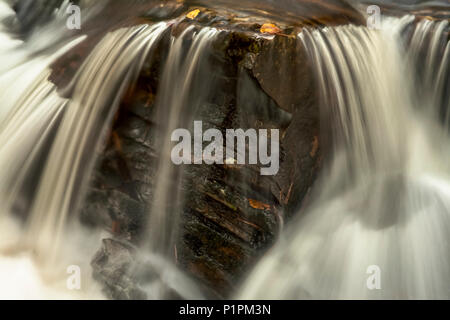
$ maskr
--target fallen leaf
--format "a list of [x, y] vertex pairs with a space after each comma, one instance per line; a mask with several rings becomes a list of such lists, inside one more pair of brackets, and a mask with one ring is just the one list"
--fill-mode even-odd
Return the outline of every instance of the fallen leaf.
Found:
[[189, 12], [186, 16], [187, 18], [192, 20], [196, 18], [200, 12], [200, 10], [199, 9], [195, 9], [195, 10]]
[[255, 209], [262, 210], [268, 210], [272, 207], [268, 204], [266, 204], [256, 200], [252, 199], [248, 199], [250, 206]]
[[276, 25], [268, 23], [264, 24], [263, 24], [260, 30], [261, 34], [262, 33], [276, 34], [281, 32], [281, 28], [280, 30]]

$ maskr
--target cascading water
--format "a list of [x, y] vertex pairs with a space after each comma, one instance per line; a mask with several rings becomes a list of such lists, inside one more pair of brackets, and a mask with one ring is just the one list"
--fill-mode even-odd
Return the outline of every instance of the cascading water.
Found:
[[[167, 208], [167, 203], [171, 204], [172, 209], [176, 210], [177, 205], [181, 200], [177, 194], [180, 181], [175, 175], [175, 168], [171, 161], [171, 145], [164, 142], [171, 140], [172, 133], [175, 129], [191, 126], [198, 104], [202, 103], [201, 95], [208, 92], [208, 88], [203, 85], [194, 92], [194, 86], [203, 83], [207, 86], [212, 80], [198, 77], [200, 61], [207, 57], [208, 47], [218, 32], [216, 29], [204, 28], [197, 33], [192, 27], [185, 30], [177, 39], [173, 38], [162, 81], [160, 97], [157, 108], [159, 125], [161, 133], [159, 138], [161, 155], [154, 199], [151, 210], [149, 226], [150, 245], [155, 253], [167, 254], [169, 252], [173, 253], [173, 233], [176, 229], [178, 219], [171, 209]], [[188, 52], [184, 55], [182, 46], [188, 36], [193, 38]]]
[[[202, 67], [206, 65], [202, 61], [208, 57], [211, 42], [219, 32], [212, 28], [204, 28], [198, 31], [191, 27], [185, 30], [178, 38], [172, 38], [167, 60], [165, 65], [156, 112], [159, 131], [157, 149], [161, 151], [158, 166], [158, 172], [155, 183], [155, 192], [150, 208], [148, 237], [146, 247], [150, 253], [148, 261], [152, 268], [158, 273], [157, 280], [162, 282], [157, 291], [153, 282], [151, 291], [152, 298], [163, 298], [167, 294], [166, 287], [170, 288], [185, 298], [197, 299], [203, 296], [192, 282], [173, 267], [176, 251], [175, 242], [179, 227], [179, 215], [183, 198], [181, 187], [182, 171], [173, 165], [171, 158], [171, 145], [166, 142], [171, 140], [172, 131], [179, 128], [191, 127], [198, 107], [204, 101], [203, 96], [209, 93], [208, 86], [212, 83], [211, 75], [206, 75]], [[192, 41], [186, 53], [182, 48], [186, 41]]]
[[[422, 66], [418, 73], [418, 85], [421, 90], [421, 104], [422, 108], [428, 108], [427, 112], [433, 117], [441, 119], [448, 131], [450, 128], [450, 98], [448, 88], [450, 84], [450, 43], [447, 39], [446, 34], [449, 28], [449, 21], [434, 22], [429, 20], [422, 20], [416, 26], [410, 42], [411, 58], [411, 65]], [[419, 62], [424, 61], [424, 63]]]
[[[288, 205], [293, 181], [286, 197], [274, 197], [272, 186], [266, 190], [251, 180], [256, 189], [246, 193], [229, 185], [250, 179], [233, 165], [211, 168], [221, 172], [204, 183], [216, 188], [220, 197], [207, 191], [205, 205], [186, 208], [185, 198], [202, 196], [203, 188], [189, 194], [183, 180], [202, 178], [206, 170], [174, 166], [171, 160], [172, 133], [179, 128], [193, 129], [193, 120], [202, 119], [202, 112], [212, 113], [209, 125], [236, 125], [237, 117], [279, 108], [274, 98], [268, 94], [264, 77], [258, 79], [256, 64], [265, 64], [258, 55], [269, 40], [281, 36], [295, 43], [295, 36], [284, 34], [275, 26], [269, 27], [278, 35], [260, 36], [255, 25], [239, 25], [236, 29], [252, 30], [245, 35], [225, 37], [225, 45], [216, 42], [226, 21], [219, 18], [202, 27], [187, 24], [198, 15], [201, 21], [208, 19], [210, 12], [184, 12], [178, 19], [170, 20], [171, 13], [150, 10], [147, 18], [166, 22], [118, 28], [104, 35], [84, 61], [67, 86], [48, 81], [55, 70], [49, 66], [92, 36], [70, 36], [62, 26], [69, 1], [65, 0], [47, 24], [31, 26], [23, 39], [7, 26], [16, 18], [6, 2], [0, 0], [0, 102], [0, 200], [2, 204], [0, 214], [0, 298], [103, 298], [97, 285], [92, 281], [89, 263], [102, 238], [112, 236], [80, 227], [77, 218], [100, 150], [104, 145], [120, 103], [155, 50], [162, 76], [149, 85], [147, 107], [156, 91], [155, 116], [132, 115], [148, 127], [156, 125], [156, 176], [144, 200], [139, 191], [128, 203], [146, 202], [144, 234], [129, 236], [114, 229], [119, 223], [111, 215], [113, 242], [123, 244], [131, 258], [113, 257], [110, 285], [126, 292], [134, 284], [151, 299], [171, 298], [201, 299], [211, 293], [178, 267], [177, 241], [199, 243], [192, 254], [197, 261], [183, 261], [194, 276], [205, 274], [226, 288], [228, 281], [242, 271], [242, 261], [228, 262], [255, 256], [272, 234], [265, 215], [277, 214]], [[416, 24], [412, 15], [399, 19], [385, 19], [380, 31], [350, 25], [301, 31], [297, 44], [305, 48], [317, 79], [321, 102], [322, 126], [326, 164], [306, 207], [298, 212], [273, 248], [254, 269], [239, 293], [238, 298], [369, 298], [450, 298], [447, 282], [450, 277], [450, 231], [449, 98], [449, 62], [448, 23], [423, 20]], [[190, 215], [193, 210], [205, 235], [184, 237], [180, 215]], [[71, 264], [83, 269], [83, 290], [71, 292], [66, 289], [67, 269]], [[281, 112], [265, 114], [275, 125], [295, 127], [294, 115]], [[286, 23], [298, 18], [299, 12], [282, 20], [283, 12], [297, 1], [286, 1], [274, 15], [267, 11], [262, 17], [277, 17]], [[367, 279], [374, 266], [381, 271], [381, 290], [369, 290]], [[255, 1], [247, 1], [248, 13], [255, 14], [263, 8], [275, 11], [275, 1], [266, 1], [270, 6], [257, 6]], [[228, 91], [213, 103], [206, 98], [220, 88], [218, 77]], [[239, 238], [229, 246], [211, 245], [210, 241], [224, 242], [229, 235]], [[228, 70], [213, 69], [212, 61], [233, 64]], [[251, 208], [257, 218], [255, 223], [245, 220], [246, 210]], [[256, 117], [250, 121], [239, 120], [249, 126], [264, 124]], [[246, 21], [233, 9], [234, 24]], [[252, 198], [263, 192], [270, 204]], [[124, 215], [133, 215], [140, 207], [125, 209]], [[206, 245], [217, 251], [213, 255], [202, 252]], [[163, 46], [170, 30], [170, 43], [165, 53]], [[323, 18], [306, 19], [311, 26]], [[194, 145], [194, 160], [202, 156]], [[222, 6], [231, 6], [232, 1], [220, 1]], [[136, 9], [146, 1], [133, 1]], [[232, 168], [233, 179], [224, 181]], [[231, 197], [233, 193], [244, 193], [243, 197]], [[128, 281], [116, 283], [122, 275]], [[279, 48], [272, 44], [274, 57]], [[310, 155], [318, 153], [316, 145]]]
[[[95, 154], [100, 145], [125, 90], [137, 76], [153, 45], [166, 29], [167, 24], [163, 22], [150, 26], [146, 25], [120, 29], [106, 35], [85, 61], [64, 93], [71, 98], [62, 98], [54, 85], [47, 80], [51, 72], [48, 66], [60, 56], [85, 38], [74, 39], [55, 54], [35, 57], [31, 61], [13, 66], [1, 76], [5, 83], [0, 94], [3, 102], [0, 121], [1, 160], [2, 170], [0, 197], [2, 201], [2, 228], [11, 229], [11, 213], [18, 212], [27, 217], [22, 235], [13, 237], [8, 231], [2, 244], [2, 252], [7, 255], [5, 265], [15, 265], [12, 261], [18, 255], [17, 262], [22, 263], [30, 254], [34, 262], [27, 263], [30, 267], [37, 262], [42, 272], [53, 281], [59, 281], [59, 275], [66, 276], [66, 262], [79, 255], [68, 256], [68, 251], [72, 251], [70, 241], [78, 242], [76, 250], [80, 250], [80, 235], [85, 236], [82, 230], [75, 232], [74, 221], [68, 226], [68, 219], [72, 212], [77, 212], [78, 205], [83, 196], [96, 159]], [[40, 181], [30, 187], [30, 177]], [[1, 52], [5, 55], [13, 55], [18, 51]], [[83, 267], [88, 268], [89, 261], [83, 261]], [[27, 269], [26, 273], [33, 274], [37, 272]], [[99, 237], [90, 235], [89, 239], [95, 237], [98, 244]], [[91, 251], [83, 259], [93, 255]], [[44, 298], [46, 290], [42, 289], [42, 294]], [[88, 293], [98, 296], [95, 291]], [[63, 252], [61, 247], [64, 241]]]
[[[151, 49], [167, 28], [167, 23], [162, 22], [151, 26], [146, 25], [120, 29], [106, 35], [86, 59], [68, 86], [61, 91], [47, 79], [52, 74], [49, 66], [66, 52], [87, 38], [82, 36], [70, 42], [52, 55], [41, 54], [29, 59], [35, 51], [27, 48], [27, 43], [7, 37], [9, 51], [1, 52], [6, 56], [15, 56], [14, 63], [2, 66], [4, 84], [1, 88], [0, 96], [5, 101], [0, 114], [1, 165], [9, 170], [2, 170], [0, 196], [2, 200], [2, 227], [16, 231], [6, 233], [1, 245], [6, 265], [9, 270], [17, 265], [27, 265], [25, 272], [36, 279], [36, 292], [24, 297], [56, 297], [63, 289], [58, 277], [65, 279], [65, 266], [74, 254], [72, 249], [80, 250], [80, 235], [98, 244], [99, 235], [87, 237], [77, 224], [76, 219], [68, 219], [77, 211], [84, 194], [96, 160], [95, 154], [102, 142], [124, 92], [137, 76]], [[167, 248], [174, 247], [167, 235], [177, 229], [177, 213], [172, 214], [166, 207], [169, 195], [173, 197], [175, 193], [171, 192], [168, 183], [174, 173], [170, 160], [170, 150], [161, 142], [160, 172], [156, 184], [156, 200], [151, 206], [149, 238], [138, 260], [148, 265], [157, 273], [156, 281], [141, 284], [143, 289], [149, 294], [149, 298], [162, 298], [166, 295], [165, 287], [174, 290], [183, 297], [201, 298], [202, 294], [195, 287], [172, 263], [173, 250], [169, 252]], [[219, 31], [206, 27], [198, 32], [189, 27], [182, 35], [173, 39], [165, 69], [158, 110], [161, 129], [161, 140], [170, 136], [172, 130], [187, 123], [185, 116], [195, 109], [195, 102], [188, 99], [199, 82], [198, 74], [200, 61], [205, 58], [210, 42]], [[24, 229], [10, 217], [16, 212], [27, 217]], [[39, 274], [43, 274], [46, 281], [58, 282], [58, 286], [46, 289], [46, 284], [39, 281]], [[202, 86], [196, 89], [197, 103], [201, 103], [202, 92], [208, 91]], [[192, 44], [185, 57], [182, 46], [189, 37]], [[94, 253], [83, 250], [83, 259], [92, 257]], [[93, 297], [99, 296], [95, 288], [87, 293]], [[12, 11], [5, 7], [5, 16], [13, 15]], [[55, 31], [58, 35], [47, 37], [54, 39], [60, 37], [60, 31]], [[83, 268], [89, 268], [88, 261], [83, 261]], [[15, 296], [9, 289], [8, 297]], [[36, 262], [39, 269], [33, 269]], [[66, 2], [60, 10], [65, 10]], [[181, 94], [173, 95], [174, 90]], [[15, 85], [20, 80], [21, 86]]]
[[165, 22], [151, 27], [146, 25], [128, 29], [122, 29], [107, 35], [91, 54], [76, 76], [73, 83], [73, 95], [62, 120], [49, 155], [31, 212], [29, 229], [34, 243], [42, 242], [46, 250], [59, 243], [58, 238], [61, 234], [68, 214], [71, 209], [76, 212], [77, 204], [92, 170], [95, 160], [92, 154], [102, 141], [101, 137], [112, 118], [123, 94], [128, 85], [138, 73], [153, 44], [166, 28]]
[[[381, 30], [370, 30], [364, 27], [347, 26], [310, 31], [305, 30], [299, 35], [315, 67], [322, 99], [322, 130], [332, 130], [323, 136], [332, 135], [327, 152], [332, 158], [315, 188], [308, 210], [295, 220], [278, 243], [251, 273], [240, 293], [239, 298], [257, 298], [384, 299], [449, 299], [448, 280], [450, 276], [450, 196], [449, 137], [442, 134], [442, 125], [424, 112], [415, 86], [423, 82], [414, 82], [414, 71], [405, 58], [407, 54], [401, 35], [412, 18], [406, 17], [402, 19], [386, 19]], [[427, 65], [432, 66], [445, 65], [445, 59], [440, 59], [435, 45], [446, 23], [423, 22], [417, 29], [412, 41], [412, 53], [423, 44], [420, 38], [432, 36], [433, 45], [427, 47]], [[381, 290], [370, 290], [367, 281], [374, 267], [381, 272]], [[426, 70], [428, 79], [436, 83], [449, 75], [441, 66]], [[438, 30], [433, 36], [424, 32], [427, 27]], [[433, 90], [427, 86], [420, 89]]]

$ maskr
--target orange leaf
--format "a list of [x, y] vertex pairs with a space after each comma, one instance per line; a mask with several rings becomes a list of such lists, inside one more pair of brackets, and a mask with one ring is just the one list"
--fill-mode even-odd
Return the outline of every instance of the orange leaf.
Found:
[[200, 12], [200, 10], [199, 9], [195, 9], [195, 10], [189, 12], [186, 16], [187, 18], [192, 20], [196, 18]]
[[281, 28], [280, 30], [276, 25], [268, 23], [264, 24], [263, 24], [260, 30], [261, 34], [262, 33], [276, 34], [281, 32]]
[[261, 210], [268, 210], [272, 207], [268, 204], [266, 204], [256, 200], [252, 199], [248, 199], [250, 206], [253, 208]]

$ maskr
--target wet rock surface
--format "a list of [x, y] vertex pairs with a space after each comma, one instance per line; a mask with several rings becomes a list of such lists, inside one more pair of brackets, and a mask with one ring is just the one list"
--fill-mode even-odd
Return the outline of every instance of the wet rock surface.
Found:
[[[103, 285], [111, 298], [134, 299], [147, 297], [138, 287], [142, 280], [135, 274], [129, 272], [131, 263], [136, 260], [134, 245], [142, 245], [148, 235], [147, 224], [155, 190], [159, 152], [157, 137], [158, 119], [155, 111], [161, 87], [161, 74], [167, 58], [171, 36], [178, 37], [186, 28], [193, 26], [198, 30], [205, 27], [214, 27], [221, 31], [212, 43], [212, 52], [208, 62], [214, 72], [207, 96], [196, 111], [196, 120], [202, 120], [205, 128], [231, 129], [244, 128], [280, 130], [280, 170], [276, 176], [261, 176], [258, 165], [197, 165], [185, 166], [181, 183], [183, 198], [177, 239], [173, 248], [172, 262], [200, 284], [207, 297], [219, 298], [228, 296], [238, 288], [241, 279], [274, 241], [283, 225], [300, 207], [316, 177], [321, 161], [319, 138], [319, 114], [313, 75], [297, 35], [301, 28], [333, 20], [304, 20], [304, 24], [289, 25], [285, 20], [274, 25], [275, 34], [262, 32], [268, 17], [228, 12], [222, 8], [208, 8], [177, 2], [164, 2], [164, 6], [158, 8], [154, 2], [134, 18], [128, 17], [112, 27], [93, 34], [84, 42], [55, 64], [52, 80], [62, 88], [70, 81], [79, 66], [103, 33], [121, 26], [143, 23], [152, 23], [180, 15], [153, 50], [145, 65], [137, 82], [129, 88], [117, 113], [104, 149], [99, 151], [99, 160], [81, 214], [81, 220], [87, 225], [108, 230], [113, 238], [105, 241], [92, 263], [95, 276]], [[186, 17], [187, 13], [200, 7], [198, 15], [194, 18]]]
[[199, 5], [202, 6], [208, 6], [217, 10], [221, 8], [225, 8], [229, 11], [243, 13], [253, 17], [258, 16], [266, 20], [271, 20], [283, 23], [292, 26], [299, 26], [336, 25], [349, 23], [358, 24], [364, 23], [364, 19], [359, 12], [345, 1], [337, 0], [326, 1], [312, 0], [279, 0], [275, 1], [267, 0], [217, 0], [213, 2], [206, 0], [186, 0], [185, 3], [191, 6]]
[[138, 280], [133, 277], [130, 271], [136, 259], [135, 257], [136, 253], [134, 248], [123, 242], [116, 241], [111, 239], [105, 239], [101, 248], [93, 259], [92, 261], [93, 273], [93, 277], [105, 285], [104, 291], [107, 296], [113, 299], [127, 300], [132, 299], [136, 300], [145, 299], [146, 295], [137, 285]]
[[[133, 12], [143, 12], [137, 16], [132, 14], [91, 37], [54, 65], [52, 80], [61, 87], [65, 85], [104, 32], [122, 26], [172, 19], [170, 27], [147, 60], [137, 82], [128, 89], [113, 123], [106, 145], [99, 153], [99, 161], [81, 215], [84, 224], [109, 230], [113, 239], [105, 240], [102, 247], [92, 262], [96, 278], [103, 283], [110, 297], [121, 299], [147, 298], [139, 286], [143, 280], [138, 274], [129, 272], [136, 258], [134, 246], [142, 245], [148, 237], [147, 226], [158, 174], [159, 153], [157, 105], [161, 87], [162, 73], [170, 47], [170, 36], [179, 37], [182, 32], [193, 25], [196, 30], [207, 27], [213, 27], [221, 31], [213, 42], [211, 55], [207, 62], [214, 74], [206, 79], [209, 92], [195, 111], [195, 120], [203, 120], [204, 129], [217, 128], [222, 131], [229, 128], [280, 129], [280, 170], [276, 176], [261, 176], [257, 165], [192, 165], [183, 167], [181, 184], [183, 199], [177, 236], [169, 260], [199, 283], [207, 297], [218, 298], [227, 297], [238, 288], [241, 279], [274, 241], [283, 225], [302, 207], [319, 170], [322, 156], [319, 140], [319, 114], [316, 88], [310, 64], [296, 35], [303, 27], [345, 23], [362, 23], [361, 17], [346, 6], [342, 12], [328, 5], [325, 10], [337, 10], [338, 14], [298, 20], [294, 25], [284, 18], [265, 29], [265, 23], [275, 23], [265, 14], [254, 10], [232, 11], [223, 6], [224, 1], [219, 1], [213, 6], [200, 1], [166, 1], [161, 5], [138, 2]], [[152, 267], [144, 265], [144, 269], [151, 273]], [[187, 15], [195, 9], [200, 9], [193, 15]], [[321, 4], [312, 0], [317, 9]], [[176, 293], [170, 297], [181, 298]], [[192, 44], [187, 40], [185, 46]]]
[[[170, 47], [170, 37], [177, 37], [192, 26], [198, 31], [209, 26], [221, 31], [213, 41], [211, 54], [205, 62], [213, 72], [203, 79], [209, 92], [195, 111], [195, 119], [204, 121], [204, 129], [217, 128], [223, 132], [227, 128], [280, 129], [280, 170], [276, 176], [261, 176], [259, 165], [193, 165], [184, 167], [180, 185], [183, 197], [176, 239], [168, 259], [181, 270], [194, 278], [207, 298], [226, 298], [237, 289], [243, 276], [271, 246], [286, 222], [295, 214], [299, 214], [321, 165], [322, 147], [319, 141], [319, 112], [313, 73], [297, 35], [302, 28], [348, 23], [361, 24], [366, 22], [357, 11], [340, 1], [331, 1], [326, 4], [311, 0], [298, 1], [284, 0], [278, 3], [278, 8], [298, 8], [286, 15], [270, 5], [271, 1], [241, 0], [239, 10], [231, 10], [230, 5], [238, 2], [229, 0], [212, 1], [113, 1], [103, 9], [102, 19], [90, 20], [84, 25], [88, 38], [53, 65], [54, 72], [51, 78], [61, 89], [65, 88], [90, 52], [106, 33], [121, 27], [170, 20], [170, 27], [149, 56], [136, 83], [129, 87], [112, 125], [104, 148], [98, 151], [99, 160], [81, 211], [81, 219], [84, 224], [110, 231], [111, 239], [105, 239], [92, 262], [95, 278], [103, 284], [108, 297], [116, 299], [149, 299], [143, 288], [159, 274], [155, 265], [141, 260], [142, 246], [147, 241], [149, 217], [157, 183], [160, 143], [157, 133], [159, 122], [156, 112], [164, 67]], [[43, 22], [62, 1], [23, 1], [17, 1], [18, 17], [25, 6], [35, 5], [37, 14], [20, 20], [22, 33]], [[412, 11], [421, 19], [441, 19], [448, 16], [448, 11], [423, 8]], [[401, 15], [404, 10], [385, 6], [388, 14]], [[182, 294], [167, 289], [167, 298], [183, 298]], [[192, 39], [186, 39], [185, 47], [192, 46]], [[62, 94], [70, 96], [70, 92], [62, 90]]]
[[[280, 172], [275, 176], [261, 176], [258, 165], [197, 165], [185, 166], [181, 185], [184, 196], [183, 208], [181, 213], [179, 237], [174, 248], [173, 263], [211, 289], [215, 297], [225, 297], [236, 289], [242, 276], [272, 244], [284, 222], [285, 218], [297, 208], [313, 182], [319, 166], [320, 156], [318, 145], [318, 111], [312, 84], [313, 80], [301, 50], [291, 38], [283, 45], [273, 44], [273, 38], [264, 38], [244, 32], [232, 31], [219, 35], [213, 45], [213, 66], [216, 74], [214, 84], [211, 90], [214, 94], [199, 107], [197, 120], [203, 120], [204, 128], [216, 128], [223, 130], [230, 128], [280, 128], [281, 155]], [[145, 238], [145, 228], [154, 192], [157, 160], [155, 107], [160, 81], [158, 72], [163, 64], [168, 48], [167, 36], [144, 69], [137, 83], [127, 94], [117, 117], [107, 146], [103, 153], [82, 213], [82, 220], [91, 225], [101, 225], [117, 236], [137, 244]], [[271, 65], [275, 59], [286, 65], [281, 73], [277, 63], [271, 70], [264, 69], [265, 64]], [[284, 90], [283, 85], [293, 88], [293, 78], [298, 85], [298, 90]], [[300, 67], [302, 74], [301, 83], [294, 78]], [[294, 66], [301, 61], [302, 66]]]

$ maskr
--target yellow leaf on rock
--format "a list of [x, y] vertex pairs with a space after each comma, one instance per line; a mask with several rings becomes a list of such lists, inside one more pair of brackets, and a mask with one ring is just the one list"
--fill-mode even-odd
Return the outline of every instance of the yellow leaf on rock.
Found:
[[264, 24], [263, 24], [260, 30], [261, 33], [265, 33], [274, 34], [279, 33], [282, 31], [276, 25], [268, 23]]
[[200, 12], [200, 10], [199, 9], [195, 9], [195, 10], [189, 12], [186, 16], [187, 18], [192, 20], [196, 18]]
[[271, 206], [268, 204], [263, 203], [259, 201], [252, 199], [248, 199], [250, 206], [255, 209], [264, 210], [269, 210]]

